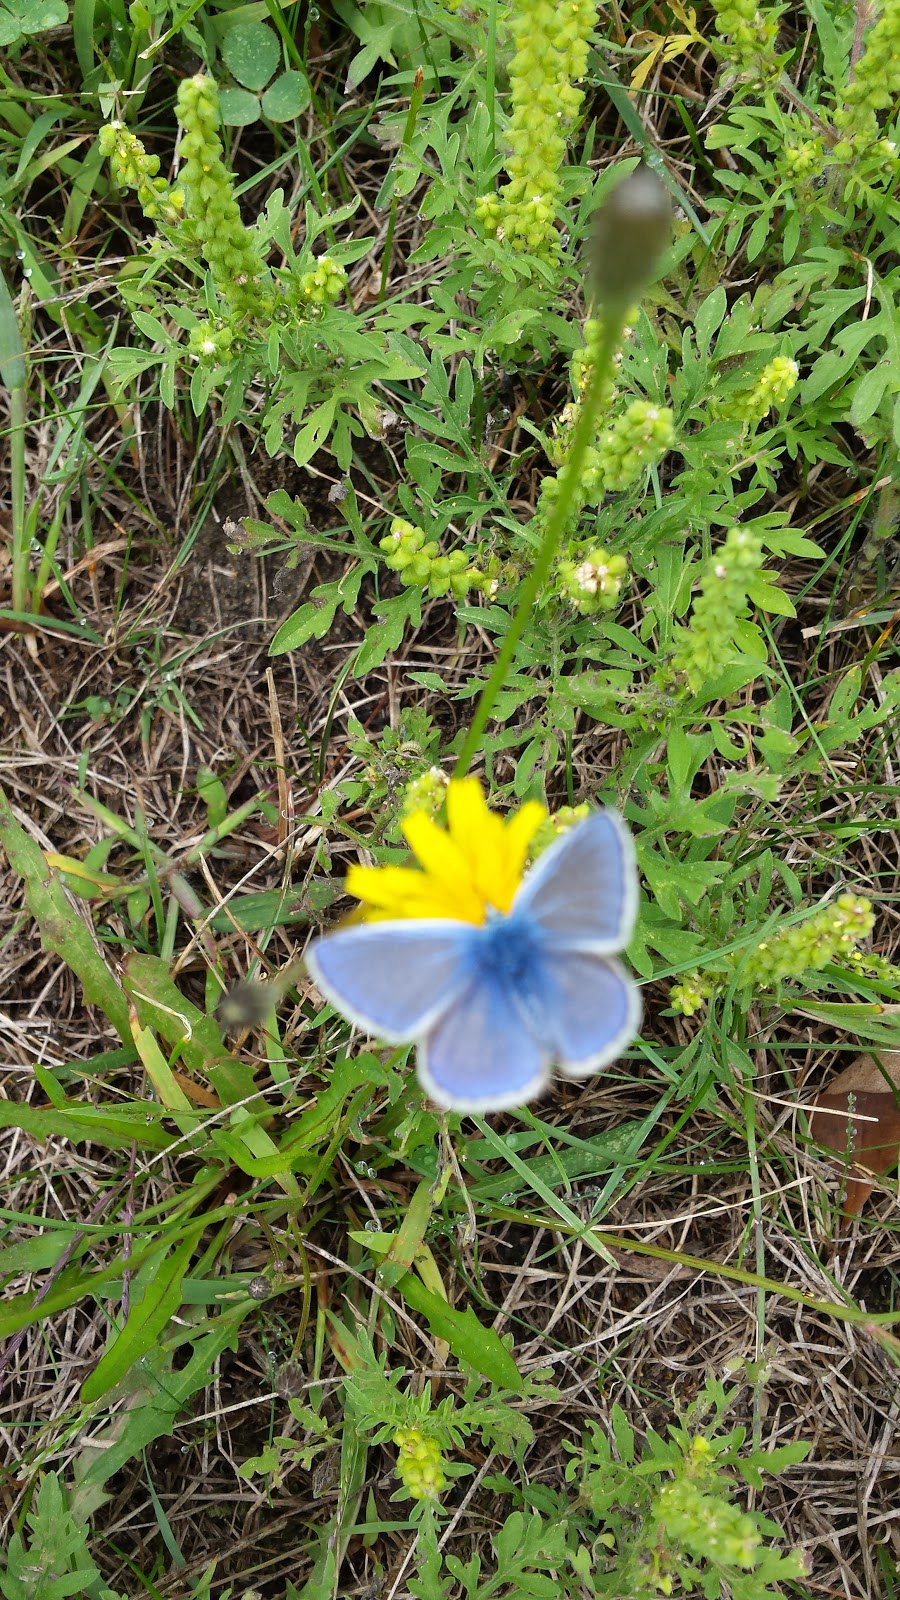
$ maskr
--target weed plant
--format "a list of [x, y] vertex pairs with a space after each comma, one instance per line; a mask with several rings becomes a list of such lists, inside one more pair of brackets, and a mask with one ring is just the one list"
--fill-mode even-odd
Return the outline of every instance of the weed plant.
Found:
[[[140, 652], [144, 681], [64, 702], [74, 727], [113, 728], [133, 718], [145, 750], [162, 718], [191, 742], [204, 723], [182, 686], [192, 647], [164, 660], [148, 623], [119, 635], [121, 593], [103, 627], [77, 600], [73, 574], [96, 564], [91, 487], [101, 423], [116, 434], [106, 481], [140, 504], [131, 470], [153, 409], [188, 452], [213, 437], [217, 458], [274, 487], [223, 532], [219, 560], [313, 573], [296, 606], [271, 630], [270, 659], [312, 663], [329, 679], [316, 750], [299, 706], [276, 701], [267, 782], [234, 783], [227, 760], [185, 760], [198, 826], [163, 848], [136, 797], [96, 782], [88, 736], [65, 805], [90, 822], [91, 848], [66, 853], [0, 789], [0, 837], [25, 928], [78, 980], [96, 1035], [84, 1059], [29, 1064], [29, 1092], [0, 1102], [2, 1122], [66, 1165], [88, 1152], [102, 1174], [89, 1215], [9, 1206], [1, 1257], [6, 1381], [20, 1377], [23, 1342], [64, 1315], [95, 1319], [75, 1387], [7, 1467], [15, 1509], [0, 1573], [5, 1600], [140, 1594], [411, 1595], [422, 1598], [812, 1595], [816, 1554], [793, 1548], [755, 1500], [807, 1458], [812, 1442], [765, 1426], [767, 1312], [774, 1300], [864, 1337], [894, 1361], [893, 1309], [876, 1316], [823, 1270], [809, 1290], [765, 1256], [757, 1069], [767, 1043], [784, 1065], [778, 1090], [795, 1107], [800, 1089], [783, 1050], [813, 1019], [847, 1046], [896, 1047], [890, 907], [895, 870], [870, 853], [897, 796], [892, 773], [900, 689], [891, 640], [900, 417], [898, 130], [900, 0], [868, 8], [811, 0], [800, 16], [767, 4], [656, 5], [629, 17], [579, 0], [334, 0], [334, 10], [110, 0], [8, 4], [2, 14], [0, 372], [8, 393], [9, 553], [3, 639], [37, 659], [54, 645]], [[549, 809], [537, 851], [593, 803], [615, 805], [633, 832], [643, 896], [627, 959], [651, 998], [645, 1032], [610, 1078], [646, 1091], [637, 1111], [588, 1139], [541, 1107], [493, 1121], [435, 1113], [418, 1090], [408, 1050], [361, 1042], [306, 983], [294, 941], [331, 914], [348, 860], [401, 866], [409, 816], [441, 817], [448, 777], [471, 767], [500, 813], [537, 800]], [[638, 1392], [566, 1427], [555, 1481], [534, 1468], [542, 1428], [567, 1406], [549, 1362], [525, 1361], [478, 1274], [478, 1237], [499, 1224], [576, 1245], [593, 1273], [632, 1249], [755, 1295], [756, 1359], [728, 1385], [703, 1359], [694, 1398], [651, 1427]], [[123, 1551], [102, 1533], [108, 1499], [182, 1423], [259, 1327], [285, 1335], [269, 1374], [282, 1419], [234, 1464], [236, 1489], [270, 1510], [307, 1479], [323, 1497], [301, 1523], [302, 1572], [241, 1585], [243, 1568], [187, 1561], [150, 1477], [155, 1536]], [[609, 1231], [627, 1194], [670, 1171], [668, 1116], [742, 1138], [747, 1230], [734, 1261]], [[263, 890], [214, 887], [249, 833], [278, 853], [282, 879]], [[676, 162], [639, 113], [654, 81], [685, 134]], [[388, 673], [392, 713], [381, 727], [357, 712]], [[784, 1184], [808, 1155], [804, 1126], [778, 1148]], [[297, 732], [303, 799], [292, 798], [282, 728]], [[705, 76], [704, 115], [684, 88], [688, 63]], [[421, 637], [438, 642], [428, 665], [407, 665]], [[336, 769], [328, 752], [337, 717], [346, 731]], [[151, 551], [133, 543], [130, 568], [149, 571]], [[327, 529], [316, 485], [333, 482]], [[574, 1185], [600, 1179], [586, 1210]], [[218, 487], [196, 496], [197, 527]], [[62, 554], [73, 516], [83, 544]]]

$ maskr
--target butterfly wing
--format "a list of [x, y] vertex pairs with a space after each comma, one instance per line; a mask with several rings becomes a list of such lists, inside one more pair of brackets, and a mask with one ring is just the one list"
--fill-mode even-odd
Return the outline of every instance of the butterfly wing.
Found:
[[524, 1018], [507, 986], [489, 971], [480, 970], [460, 995], [430, 1027], [417, 1052], [418, 1076], [430, 1098], [441, 1107], [460, 1112], [491, 1112], [522, 1105], [542, 1090], [548, 1079], [549, 1053]]
[[610, 809], [587, 816], [547, 850], [525, 880], [514, 901], [513, 910], [532, 919], [556, 949], [604, 955], [621, 949], [629, 941], [637, 909], [637, 875], [631, 838], [622, 819]]
[[639, 990], [617, 961], [588, 952], [574, 952], [566, 950], [544, 953], [547, 998], [534, 1025], [546, 1040], [549, 1051], [564, 1073], [571, 1077], [588, 1076], [616, 1058], [634, 1037], [640, 1027], [642, 1008]]
[[472, 978], [472, 926], [440, 919], [361, 924], [315, 940], [307, 949], [305, 961], [319, 990], [355, 1024], [387, 1042], [398, 1043], [419, 1039], [461, 996]]

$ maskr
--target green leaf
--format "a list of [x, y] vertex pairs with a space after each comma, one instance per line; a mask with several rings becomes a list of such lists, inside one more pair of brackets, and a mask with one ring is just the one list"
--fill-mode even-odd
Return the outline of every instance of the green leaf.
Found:
[[94, 20], [96, 0], [74, 0], [72, 15], [72, 29], [76, 55], [83, 79], [93, 70], [94, 60], [95, 40], [99, 43], [99, 37], [95, 30]]
[[892, 376], [890, 363], [886, 360], [877, 364], [862, 376], [855, 388], [850, 410], [850, 419], [854, 426], [860, 427], [875, 413]]
[[487, 1142], [476, 1137], [468, 1139], [461, 1154], [461, 1165], [472, 1180], [473, 1193], [480, 1204], [488, 1200], [500, 1201], [505, 1195], [540, 1194], [541, 1188], [566, 1189], [572, 1181], [601, 1175], [632, 1158], [640, 1143], [644, 1123], [628, 1121], [592, 1138], [559, 1148], [548, 1154], [522, 1156], [522, 1170], [508, 1168], [494, 1173], [484, 1165], [497, 1154]]
[[249, 126], [261, 119], [260, 98], [244, 89], [238, 88], [226, 88], [219, 91], [219, 108], [222, 121], [225, 126], [234, 127]]
[[41, 1234], [33, 1234], [28, 1238], [0, 1250], [0, 1275], [15, 1274], [22, 1272], [34, 1273], [55, 1266], [63, 1252], [74, 1245], [73, 1256], [81, 1255], [89, 1246], [89, 1240], [83, 1236], [79, 1244], [74, 1244], [76, 1229], [74, 1225], [61, 1227]]
[[[26, 368], [17, 316], [5, 277], [0, 272], [0, 380], [8, 390], [24, 389], [26, 385]], [[0, 26], [2, 26], [2, 13], [0, 13]]]
[[68, 18], [68, 9], [63, 0], [0, 0], [0, 48], [5, 48], [15, 43], [22, 37], [34, 35], [65, 25]]
[[301, 647], [311, 638], [320, 638], [330, 630], [340, 599], [336, 584], [321, 585], [313, 592], [318, 598], [304, 604], [287, 619], [276, 632], [269, 648], [269, 655], [276, 656]]
[[264, 22], [251, 22], [238, 25], [229, 29], [222, 42], [222, 56], [233, 77], [248, 90], [259, 91], [264, 87], [278, 67], [281, 56], [280, 45], [271, 28]]
[[476, 346], [475, 358], [477, 367], [483, 366], [486, 351], [500, 349], [519, 342], [526, 328], [540, 317], [540, 312], [533, 308], [520, 308], [506, 313], [486, 329]]
[[[59, 1478], [52, 1472], [42, 1478], [36, 1497], [32, 1501], [26, 1519], [30, 1540], [27, 1548], [19, 1531], [14, 1532], [10, 1539], [5, 1573], [0, 1574], [0, 1591], [10, 1600], [64, 1600], [68, 1596], [93, 1594], [101, 1576], [89, 1553], [88, 1530], [71, 1516]], [[102, 1590], [105, 1600], [117, 1600], [110, 1590]]]
[[148, 1121], [148, 1117], [162, 1116], [162, 1109], [139, 1103], [132, 1106], [97, 1106], [77, 1101], [66, 1101], [64, 1109], [40, 1107], [20, 1103], [0, 1101], [0, 1127], [18, 1127], [42, 1143], [52, 1138], [64, 1138], [75, 1144], [90, 1142], [110, 1150], [128, 1150], [133, 1144], [145, 1149], [164, 1150], [172, 1143], [172, 1136], [154, 1120]]
[[[891, 1050], [900, 1050], [900, 1007], [878, 1003], [856, 1002], [813, 1002], [799, 1001], [790, 1008], [796, 1013], [813, 1018], [855, 1039], [864, 1040]], [[789, 1002], [783, 998], [782, 1002], [786, 1010]]]
[[[396, 67], [398, 57], [419, 52], [421, 46], [418, 19], [405, 4], [401, 5], [395, 0], [368, 0], [364, 10], [350, 0], [336, 0], [335, 9], [356, 35], [363, 47], [350, 63], [347, 75], [347, 89], [354, 89], [380, 59]], [[432, 31], [428, 44], [432, 50], [438, 41], [436, 33]]]
[[209, 827], [218, 827], [226, 819], [228, 808], [227, 793], [221, 781], [210, 768], [202, 765], [198, 769], [196, 781], [197, 791], [207, 810]]
[[294, 462], [300, 467], [306, 466], [318, 449], [326, 443], [334, 420], [338, 402], [338, 393], [335, 391], [321, 404], [316, 407], [295, 436], [293, 448]]
[[279, 655], [302, 646], [311, 638], [320, 638], [329, 631], [339, 604], [352, 610], [366, 566], [359, 564], [348, 572], [340, 582], [319, 585], [313, 592], [313, 598], [290, 616], [276, 632], [269, 649], [269, 655]]
[[518, 1392], [523, 1391], [523, 1381], [512, 1357], [494, 1330], [481, 1324], [469, 1306], [462, 1312], [449, 1306], [440, 1296], [425, 1288], [418, 1278], [409, 1272], [398, 1281], [397, 1289], [410, 1308], [424, 1315], [434, 1336], [447, 1341], [457, 1360], [474, 1369], [502, 1388]]
[[668, 767], [673, 789], [682, 790], [689, 788], [691, 781], [713, 748], [713, 740], [711, 735], [690, 735], [681, 729], [675, 728], [670, 733], [668, 743]]
[[76, 1521], [85, 1521], [107, 1497], [102, 1486], [159, 1436], [170, 1434], [188, 1400], [207, 1384], [218, 1357], [224, 1350], [236, 1348], [238, 1326], [255, 1304], [248, 1298], [219, 1316], [211, 1331], [192, 1342], [190, 1361], [174, 1370], [171, 1351], [157, 1347], [150, 1350], [128, 1376], [129, 1404], [114, 1417], [109, 1427], [99, 1435], [93, 1434], [75, 1462], [76, 1489], [71, 1498], [71, 1512]]
[[852, 361], [838, 351], [832, 350], [820, 357], [814, 364], [802, 388], [802, 401], [804, 405], [809, 405], [820, 397], [826, 390], [849, 374], [852, 369]]
[[133, 310], [132, 319], [141, 332], [152, 342], [164, 345], [169, 342], [169, 337], [163, 324], [155, 317], [139, 310]]
[[181, 1059], [190, 1071], [207, 1079], [224, 1104], [239, 1104], [253, 1091], [253, 1069], [229, 1053], [216, 1022], [187, 998], [173, 981], [166, 962], [150, 954], [132, 952], [123, 963], [123, 984], [135, 1007], [142, 1027], [154, 1029], [173, 1050], [178, 1049]]
[[852, 9], [839, 16], [839, 8], [831, 6], [827, 0], [807, 0], [808, 7], [814, 19], [826, 77], [831, 84], [846, 83], [849, 48], [852, 41], [852, 25], [854, 14]]
[[694, 318], [694, 326], [698, 349], [705, 356], [708, 352], [713, 333], [722, 325], [727, 309], [727, 294], [720, 284], [703, 301]]
[[786, 214], [782, 245], [782, 254], [785, 264], [789, 264], [793, 260], [800, 242], [802, 225], [800, 211], [791, 208]]
[[290, 70], [282, 73], [263, 94], [261, 104], [263, 115], [271, 121], [284, 122], [298, 117], [310, 104], [311, 92], [308, 80], [298, 71]]
[[286, 895], [281, 889], [260, 891], [229, 900], [227, 907], [216, 913], [209, 923], [210, 930], [217, 933], [228, 933], [237, 926], [245, 932], [256, 933], [277, 927], [318, 921], [325, 910], [341, 897], [343, 890], [341, 883], [315, 877], [302, 888], [289, 891]]
[[772, 220], [771, 211], [765, 207], [757, 217], [750, 231], [746, 245], [746, 253], [749, 261], [755, 260], [760, 254], [768, 242], [771, 234]]
[[4, 792], [0, 788], [0, 844], [5, 848], [11, 868], [24, 880], [26, 901], [39, 927], [44, 948], [58, 954], [80, 980], [87, 1000], [99, 1007], [127, 1044], [132, 1044], [127, 1003], [120, 987], [96, 945], [92, 932], [70, 904], [57, 872], [48, 866], [43, 853], [17, 821]]
[[399, 595], [387, 601], [379, 603], [378, 620], [369, 626], [366, 636], [354, 664], [354, 677], [363, 677], [382, 663], [387, 655], [399, 649], [408, 625], [418, 626], [421, 619], [422, 589], [411, 585]]
[[193, 1228], [172, 1253], [164, 1246], [145, 1263], [132, 1285], [132, 1303], [124, 1326], [114, 1337], [95, 1368], [82, 1385], [81, 1398], [85, 1405], [99, 1399], [124, 1378], [131, 1367], [156, 1346], [181, 1303], [182, 1281], [205, 1224]]
[[783, 590], [767, 582], [762, 577], [755, 577], [747, 585], [747, 594], [750, 601], [768, 614], [789, 617], [796, 617], [796, 611], [792, 601]]

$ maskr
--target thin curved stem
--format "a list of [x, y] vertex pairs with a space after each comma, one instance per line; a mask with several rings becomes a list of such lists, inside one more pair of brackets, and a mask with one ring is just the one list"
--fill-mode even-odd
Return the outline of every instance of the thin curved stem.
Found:
[[518, 603], [491, 673], [478, 701], [474, 716], [454, 771], [455, 778], [464, 777], [481, 746], [483, 734], [534, 605], [547, 579], [561, 539], [577, 501], [582, 472], [587, 452], [594, 439], [607, 387], [613, 375], [615, 354], [621, 342], [626, 321], [627, 305], [622, 302], [603, 306], [602, 337], [590, 370], [590, 376], [579, 407], [579, 414], [570, 449], [560, 475], [560, 491], [549, 515], [541, 544], [531, 570], [522, 585]]

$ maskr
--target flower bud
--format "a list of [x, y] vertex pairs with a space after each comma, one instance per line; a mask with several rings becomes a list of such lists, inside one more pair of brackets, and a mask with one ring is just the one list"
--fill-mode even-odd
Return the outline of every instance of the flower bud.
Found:
[[660, 256], [670, 241], [672, 221], [671, 204], [661, 180], [648, 168], [640, 167], [615, 187], [598, 210], [595, 226], [593, 280], [600, 304], [617, 308], [631, 307], [639, 298], [642, 290], [654, 277]]

